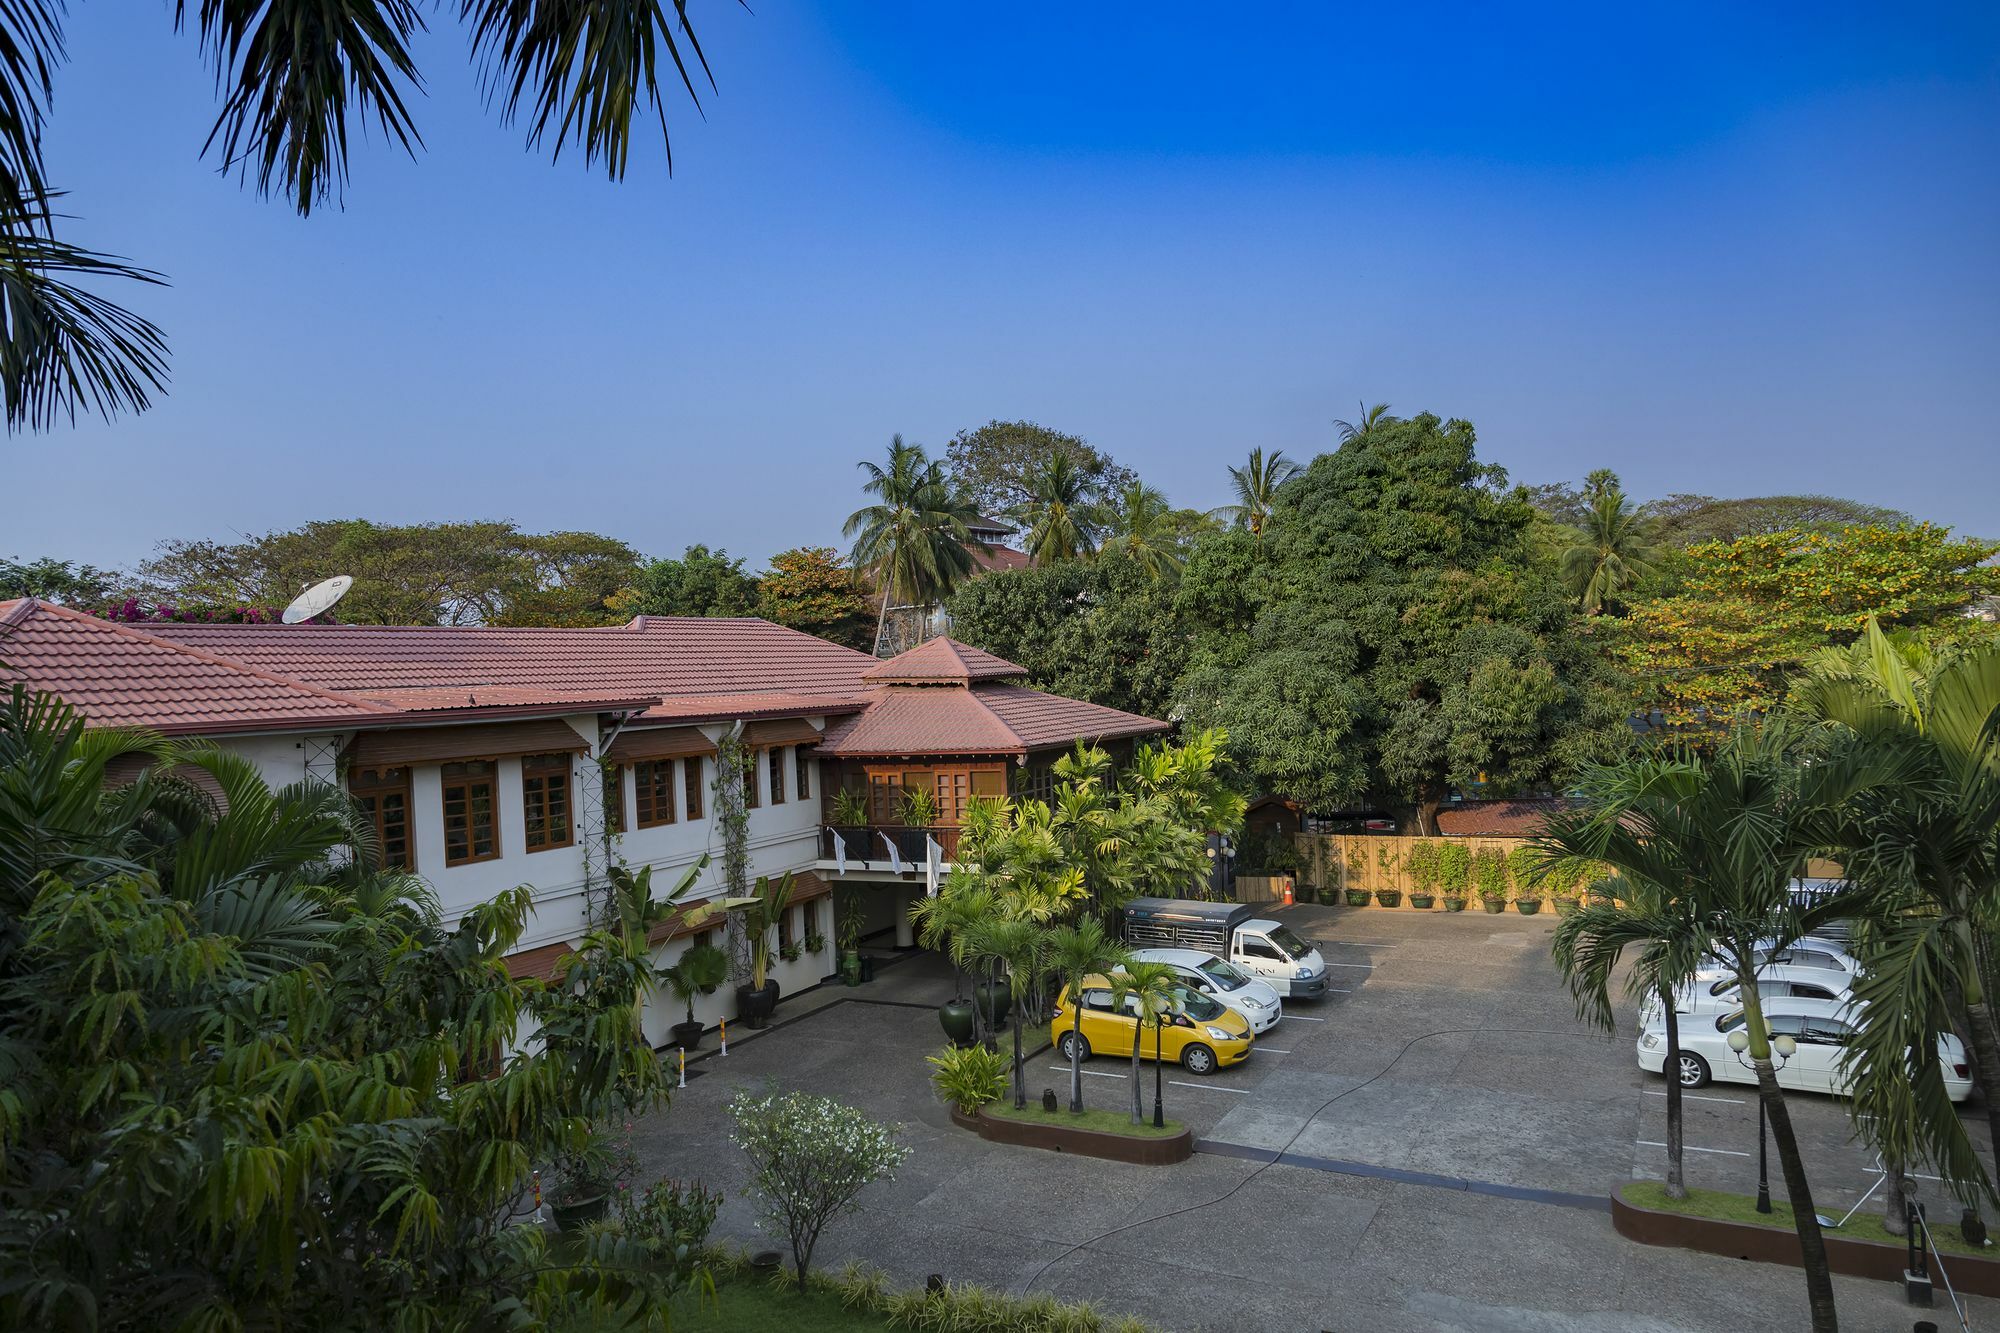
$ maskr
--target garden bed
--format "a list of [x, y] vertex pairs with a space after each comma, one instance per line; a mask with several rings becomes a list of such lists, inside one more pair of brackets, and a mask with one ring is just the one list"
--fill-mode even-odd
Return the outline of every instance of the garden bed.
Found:
[[1165, 1128], [1156, 1129], [1150, 1124], [1131, 1126], [1128, 1115], [1100, 1110], [1073, 1115], [1065, 1109], [1049, 1114], [1036, 1103], [1019, 1112], [1005, 1102], [995, 1102], [968, 1116], [954, 1107], [950, 1112], [954, 1123], [975, 1132], [988, 1141], [1066, 1152], [1143, 1165], [1166, 1165], [1187, 1160], [1193, 1153], [1193, 1133], [1181, 1122], [1170, 1120]]
[[[1614, 1227], [1622, 1236], [1641, 1243], [1683, 1248], [1748, 1260], [1799, 1266], [1802, 1262], [1790, 1204], [1774, 1198], [1770, 1215], [1756, 1213], [1752, 1197], [1692, 1188], [1686, 1201], [1669, 1201], [1660, 1182], [1636, 1181], [1621, 1186], [1611, 1197]], [[1900, 1282], [1907, 1260], [1906, 1241], [1885, 1232], [1878, 1211], [1856, 1213], [1842, 1229], [1823, 1228], [1831, 1271], [1838, 1273]], [[2000, 1296], [2000, 1249], [1973, 1247], [1962, 1239], [1956, 1227], [1934, 1221], [1929, 1226], [1955, 1289], [1983, 1296]]]

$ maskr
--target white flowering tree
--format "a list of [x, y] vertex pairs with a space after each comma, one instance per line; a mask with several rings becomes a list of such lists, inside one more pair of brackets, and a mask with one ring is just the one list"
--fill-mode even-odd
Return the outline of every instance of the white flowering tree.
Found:
[[788, 1239], [799, 1289], [804, 1291], [812, 1253], [825, 1226], [839, 1215], [856, 1209], [859, 1194], [870, 1182], [889, 1179], [911, 1151], [897, 1140], [895, 1129], [875, 1122], [856, 1109], [827, 1098], [800, 1093], [758, 1097], [740, 1090], [728, 1106], [735, 1124], [732, 1140], [753, 1162], [752, 1186], [764, 1205], [764, 1226]]

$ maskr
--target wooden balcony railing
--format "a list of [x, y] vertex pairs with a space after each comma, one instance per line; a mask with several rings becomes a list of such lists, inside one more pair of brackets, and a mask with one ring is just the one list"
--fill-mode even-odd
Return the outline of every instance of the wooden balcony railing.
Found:
[[926, 839], [935, 840], [943, 849], [943, 860], [948, 863], [956, 857], [960, 830], [955, 826], [918, 827], [897, 825], [826, 825], [821, 830], [821, 855], [830, 860], [835, 854], [833, 839], [837, 833], [845, 845], [845, 857], [851, 863], [880, 867], [891, 863], [887, 845], [892, 842], [906, 870], [921, 870], [927, 861]]

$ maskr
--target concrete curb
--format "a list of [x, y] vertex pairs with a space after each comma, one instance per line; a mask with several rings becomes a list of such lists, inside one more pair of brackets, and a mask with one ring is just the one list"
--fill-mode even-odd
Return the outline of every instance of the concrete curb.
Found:
[[[1697, 1217], [1639, 1206], [1625, 1199], [1623, 1185], [1610, 1197], [1613, 1226], [1623, 1237], [1643, 1244], [1682, 1248], [1740, 1259], [1798, 1267], [1803, 1265], [1797, 1233], [1787, 1228]], [[1904, 1246], [1846, 1237], [1829, 1230], [1823, 1234], [1832, 1272], [1901, 1283], [1907, 1260]], [[2000, 1296], [2000, 1259], [1951, 1253], [1942, 1261], [1954, 1290], [1982, 1296]]]
[[1179, 1134], [1163, 1138], [1140, 1138], [1050, 1123], [988, 1118], [977, 1112], [969, 1116], [953, 1106], [949, 1111], [954, 1124], [974, 1132], [986, 1141], [1065, 1152], [1140, 1165], [1170, 1165], [1188, 1160], [1193, 1155], [1193, 1135], [1185, 1125]]

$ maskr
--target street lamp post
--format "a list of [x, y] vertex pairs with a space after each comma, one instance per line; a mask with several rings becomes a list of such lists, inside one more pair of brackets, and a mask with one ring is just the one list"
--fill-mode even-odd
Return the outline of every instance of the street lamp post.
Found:
[[1161, 1054], [1163, 1021], [1157, 1021], [1155, 1025], [1156, 1042], [1155, 1059], [1156, 1082], [1153, 1115], [1153, 1124], [1155, 1128], [1164, 1128], [1162, 1096], [1163, 1076]]
[[[1759, 1128], [1758, 1189], [1755, 1207], [1758, 1212], [1768, 1214], [1772, 1212], [1768, 1179], [1767, 1148], [1768, 1143], [1766, 1106], [1760, 1085], [1758, 1099]], [[1727, 1044], [1741, 1064], [1755, 1073], [1755, 1062], [1748, 1056], [1749, 1038], [1745, 1028], [1738, 1028], [1727, 1035]], [[1770, 1045], [1775, 1058], [1774, 1071], [1782, 1069], [1796, 1051], [1796, 1042], [1789, 1034], [1777, 1034], [1771, 1038]]]

